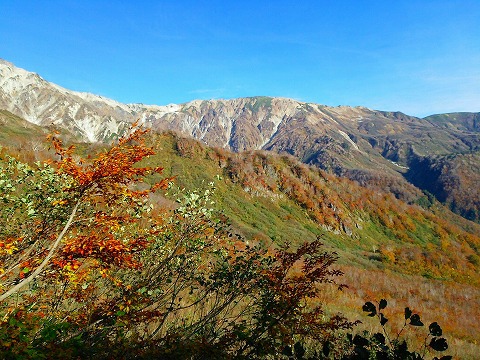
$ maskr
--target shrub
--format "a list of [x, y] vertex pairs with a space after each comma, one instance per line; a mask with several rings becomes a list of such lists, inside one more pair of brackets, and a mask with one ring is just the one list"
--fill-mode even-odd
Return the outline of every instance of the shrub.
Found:
[[[424, 359], [429, 351], [443, 352], [449, 348], [446, 339], [442, 337], [442, 330], [438, 323], [434, 322], [429, 325], [428, 331], [423, 340], [423, 344], [421, 348], [415, 351], [409, 349], [407, 341], [401, 337], [402, 333], [410, 327], [423, 327], [424, 325], [419, 315], [413, 312], [406, 306], [404, 313], [404, 324], [396, 334], [390, 334], [385, 325], [389, 320], [382, 311], [387, 307], [387, 301], [383, 299], [376, 305], [371, 302], [366, 302], [363, 306], [363, 311], [368, 313], [368, 316], [378, 318], [382, 331], [373, 334], [365, 333], [362, 335], [348, 335], [348, 342], [353, 348], [351, 354], [347, 355], [344, 359], [365, 359], [369, 358], [382, 359]], [[452, 356], [442, 356], [439, 360], [447, 360], [452, 359]]]

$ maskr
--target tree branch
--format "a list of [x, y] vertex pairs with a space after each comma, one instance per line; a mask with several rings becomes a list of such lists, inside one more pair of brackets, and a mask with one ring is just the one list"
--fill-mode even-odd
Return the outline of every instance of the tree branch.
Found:
[[49, 261], [53, 256], [57, 249], [61, 241], [65, 235], [72, 223], [75, 216], [77, 210], [80, 204], [80, 198], [75, 205], [69, 218], [61, 233], [59, 235], [49, 250], [48, 254], [42, 262], [35, 270], [32, 274], [23, 280], [6, 292], [0, 296], [0, 301], [4, 300], [10, 296], [15, 293], [28, 284], [42, 272], [42, 271], [47, 265]]

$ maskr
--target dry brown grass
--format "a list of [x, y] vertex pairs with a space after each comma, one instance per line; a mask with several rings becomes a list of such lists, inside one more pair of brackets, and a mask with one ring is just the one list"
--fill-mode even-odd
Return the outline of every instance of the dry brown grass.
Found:
[[470, 285], [427, 279], [417, 276], [409, 276], [401, 275], [387, 271], [375, 271], [346, 266], [340, 268], [345, 274], [341, 281], [350, 287], [341, 293], [332, 287], [325, 289], [324, 296], [318, 300], [326, 303], [328, 311], [341, 312], [351, 320], [361, 320], [362, 324], [357, 327], [356, 331], [366, 330], [376, 332], [381, 330], [378, 320], [367, 317], [361, 310], [362, 305], [367, 301], [378, 301], [383, 298], [388, 301], [388, 306], [384, 311], [386, 317], [390, 319], [386, 326], [394, 335], [404, 323], [404, 308], [408, 307], [420, 315], [426, 327], [404, 331], [412, 349], [418, 349], [423, 339], [428, 332], [428, 325], [432, 322], [437, 321], [443, 329], [449, 345], [448, 354], [461, 359], [477, 359], [480, 352], [480, 289]]

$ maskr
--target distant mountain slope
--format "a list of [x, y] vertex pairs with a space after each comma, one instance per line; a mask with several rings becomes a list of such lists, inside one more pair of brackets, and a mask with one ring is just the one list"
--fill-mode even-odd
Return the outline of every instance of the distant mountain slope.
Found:
[[[133, 104], [127, 105], [99, 96], [87, 93], [82, 93], [68, 90], [45, 80], [38, 75], [16, 67], [12, 64], [0, 59], [0, 108], [5, 109], [35, 124], [43, 126], [53, 125], [68, 130], [80, 140], [89, 142], [102, 141], [107, 141], [119, 136], [131, 122], [135, 120], [140, 112], [149, 107]], [[169, 107], [155, 107], [158, 112], [169, 111]]]
[[443, 203], [444, 203], [457, 213], [470, 220], [477, 221], [480, 219], [480, 150], [474, 152], [462, 154], [452, 154], [444, 156], [434, 156], [421, 158], [416, 161], [412, 161], [410, 169], [406, 176], [415, 185], [433, 194]]
[[164, 176], [176, 176], [176, 182], [180, 188], [193, 189], [201, 188], [214, 179], [217, 192], [215, 199], [218, 206], [232, 222], [234, 226], [250, 238], [278, 245], [287, 241], [292, 244], [321, 235], [327, 244], [341, 253], [343, 259], [361, 266], [387, 268], [400, 272], [478, 284], [480, 280], [476, 274], [480, 265], [477, 261], [480, 247], [480, 225], [468, 223], [465, 219], [463, 229], [453, 224], [457, 216], [443, 208], [440, 217], [434, 214], [435, 208], [426, 211], [416, 204], [409, 205], [388, 193], [363, 187], [349, 180], [325, 172], [315, 167], [303, 164], [292, 156], [283, 156], [263, 151], [254, 151], [234, 153], [218, 148], [210, 148], [194, 140], [170, 133], [152, 134], [151, 142], [157, 154], [148, 159], [148, 165], [165, 167]]
[[[446, 120], [437, 120], [438, 115], [423, 120], [397, 112], [377, 111], [362, 107], [353, 108], [345, 106], [331, 107], [281, 98], [257, 97], [224, 100], [194, 101], [182, 105], [150, 106], [139, 104], [124, 104], [99, 96], [67, 90], [44, 80], [38, 75], [16, 67], [10, 63], [0, 60], [0, 107], [36, 124], [47, 125], [54, 124], [68, 129], [85, 141], [104, 141], [122, 132], [126, 124], [139, 119], [156, 129], [177, 131], [202, 141], [210, 146], [222, 147], [235, 151], [263, 149], [277, 149], [281, 151], [302, 153], [302, 149], [316, 149], [311, 137], [326, 136], [340, 146], [351, 147], [359, 153], [375, 148], [391, 160], [405, 161], [405, 153], [412, 150], [405, 145], [410, 144], [421, 155], [426, 155], [430, 152], [445, 153], [467, 151], [479, 143], [478, 136], [461, 133], [475, 127], [476, 122], [468, 119], [468, 112], [457, 116], [446, 114], [449, 126], [445, 126]], [[296, 139], [303, 129], [305, 133], [303, 138]], [[472, 121], [473, 126], [465, 126]], [[465, 136], [473, 138], [466, 141]], [[302, 148], [296, 147], [299, 142]]]
[[441, 126], [447, 128], [459, 131], [476, 132], [480, 132], [480, 113], [457, 112], [459, 113], [453, 113], [432, 115], [423, 119], [437, 126]]
[[[364, 185], [392, 192], [395, 196], [408, 202], [416, 202], [423, 194], [406, 181], [405, 177], [423, 190], [432, 189], [427, 183], [415, 180], [422, 171], [417, 167], [432, 157], [465, 154], [480, 150], [480, 133], [478, 129], [478, 114], [465, 113], [437, 115], [421, 119], [398, 112], [389, 112], [373, 110], [363, 107], [332, 107], [281, 98], [256, 97], [225, 100], [193, 101], [185, 104], [162, 106], [135, 104], [124, 104], [99, 96], [71, 91], [46, 81], [36, 74], [21, 69], [0, 59], [0, 107], [35, 124], [43, 126], [55, 125], [68, 131], [80, 141], [93, 142], [99, 141], [108, 142], [123, 133], [130, 123], [136, 120], [158, 131], [171, 130], [197, 139], [208, 145], [238, 152], [261, 149], [294, 156], [303, 162], [351, 179]], [[452, 192], [441, 179], [437, 192], [432, 193], [440, 199], [454, 198], [450, 203], [461, 204], [451, 207], [461, 214], [471, 213], [470, 206], [455, 200], [456, 194], [465, 193], [464, 184], [460, 183], [460, 191]], [[441, 191], [450, 191], [450, 195], [442, 196]], [[479, 221], [478, 215], [474, 215], [472, 219]], [[478, 214], [477, 208], [472, 214]]]

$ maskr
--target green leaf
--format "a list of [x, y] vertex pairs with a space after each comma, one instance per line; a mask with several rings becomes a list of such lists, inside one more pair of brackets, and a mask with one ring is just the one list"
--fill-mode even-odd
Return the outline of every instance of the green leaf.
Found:
[[54, 340], [57, 336], [57, 332], [55, 328], [53, 327], [48, 327], [41, 332], [41, 336], [42, 340], [48, 342]]
[[13, 318], [15, 317], [10, 317], [8, 322], [10, 326], [16, 326], [18, 323], [17, 319]]
[[444, 351], [449, 348], [446, 340], [445, 338], [441, 338], [433, 337], [429, 345], [432, 348], [437, 351]]
[[127, 313], [125, 312], [120, 310], [116, 312], [116, 316], [121, 317], [119, 316], [123, 316]]
[[434, 336], [441, 336], [442, 334], [442, 330], [440, 326], [439, 326], [437, 322], [436, 322], [429, 324], [429, 330], [431, 335]]
[[387, 301], [385, 299], [381, 299], [379, 303], [379, 310], [381, 310], [385, 308], [386, 308], [387, 304]]
[[139, 289], [138, 292], [139, 294], [143, 294], [144, 293], [148, 290], [147, 289], [146, 287], [143, 287]]

